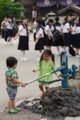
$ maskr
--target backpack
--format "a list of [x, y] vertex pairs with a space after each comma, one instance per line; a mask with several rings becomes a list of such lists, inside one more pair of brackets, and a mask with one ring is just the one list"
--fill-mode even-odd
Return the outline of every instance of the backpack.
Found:
[[63, 42], [63, 35], [62, 34], [59, 30], [58, 31], [54, 25], [53, 37], [53, 45], [57, 43], [57, 42], [61, 43], [59, 42]]

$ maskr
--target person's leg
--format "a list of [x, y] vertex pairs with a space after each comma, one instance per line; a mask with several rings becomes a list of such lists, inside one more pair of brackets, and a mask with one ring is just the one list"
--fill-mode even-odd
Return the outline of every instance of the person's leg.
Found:
[[58, 45], [56, 48], [57, 50], [56, 55], [59, 55], [60, 54], [60, 50]]
[[21, 61], [23, 61], [24, 57], [23, 51], [21, 49]]
[[25, 55], [25, 49], [23, 52], [23, 60], [26, 61], [28, 60]]
[[49, 87], [45, 87], [46, 91], [50, 90], [49, 89]]
[[21, 109], [17, 107], [16, 108], [15, 101], [14, 99], [12, 102], [12, 108], [13, 106], [14, 110], [19, 111], [21, 111]]
[[47, 84], [44, 85], [46, 91], [50, 90], [49, 89], [49, 85]]
[[12, 45], [12, 37], [10, 37], [10, 45]]
[[76, 57], [79, 57], [79, 50], [80, 49], [76, 48]]
[[4, 38], [4, 29], [2, 29], [2, 38]]
[[42, 93], [40, 96], [42, 98], [44, 95], [44, 88], [42, 84], [39, 84], [39, 88]]
[[42, 54], [42, 50], [40, 50], [39, 49], [40, 57], [36, 59], [36, 61], [40, 61], [40, 58]]
[[14, 110], [15, 104], [13, 101], [15, 100], [11, 99], [8, 101], [8, 106], [9, 110], [8, 113], [13, 114], [17, 113], [17, 110], [15, 108]]
[[65, 46], [65, 50], [67, 54], [68, 56], [69, 54], [69, 47], [67, 46]]
[[7, 45], [10, 41], [11, 37], [9, 36], [7, 39]]
[[12, 100], [10, 99], [9, 98], [8, 105], [9, 110], [11, 110], [13, 107]]
[[15, 100], [12, 100], [12, 107], [15, 108], [16, 107], [15, 104]]

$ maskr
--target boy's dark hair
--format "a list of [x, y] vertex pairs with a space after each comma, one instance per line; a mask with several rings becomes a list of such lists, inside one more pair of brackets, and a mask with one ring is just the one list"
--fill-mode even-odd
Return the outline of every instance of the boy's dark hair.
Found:
[[59, 21], [59, 17], [57, 16], [55, 19], [56, 23], [57, 22]]
[[41, 20], [36, 20], [37, 23], [41, 24]]
[[6, 66], [11, 68], [12, 67], [19, 62], [17, 60], [15, 57], [8, 57], [6, 60]]
[[51, 56], [52, 61], [55, 63], [55, 59], [54, 55], [51, 50], [47, 49], [46, 48], [41, 56], [40, 61], [40, 63], [43, 59], [43, 55], [45, 54], [49, 54], [47, 55]]
[[48, 22], [54, 23], [55, 22], [51, 19], [50, 18]]

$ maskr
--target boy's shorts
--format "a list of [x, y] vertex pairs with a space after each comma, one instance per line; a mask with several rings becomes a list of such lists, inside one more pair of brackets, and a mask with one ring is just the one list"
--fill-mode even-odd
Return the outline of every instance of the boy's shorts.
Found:
[[18, 90], [16, 89], [18, 88], [14, 88], [8, 87], [6, 89], [10, 99], [15, 100], [16, 95]]
[[43, 85], [45, 88], [48, 87], [48, 89], [50, 85], [48, 84], [43, 84], [39, 83], [39, 85]]

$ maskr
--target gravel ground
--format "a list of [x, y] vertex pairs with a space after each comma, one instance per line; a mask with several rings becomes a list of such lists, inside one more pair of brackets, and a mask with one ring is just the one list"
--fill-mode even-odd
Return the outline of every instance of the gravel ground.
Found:
[[26, 110], [22, 110], [22, 111], [16, 114], [12, 115], [8, 114], [6, 109], [4, 112], [0, 113], [0, 120], [40, 120], [41, 119], [41, 115], [35, 114], [32, 113]]
[[41, 118], [46, 118], [46, 120], [65, 120], [65, 118], [53, 118], [55, 119], [47, 117], [42, 117], [41, 115], [37, 114], [35, 114], [27, 110], [23, 110], [20, 112], [16, 114], [14, 114], [12, 115], [7, 113], [8, 110], [6, 108], [4, 111], [0, 113], [0, 120], [42, 120], [40, 119], [44, 120]]

